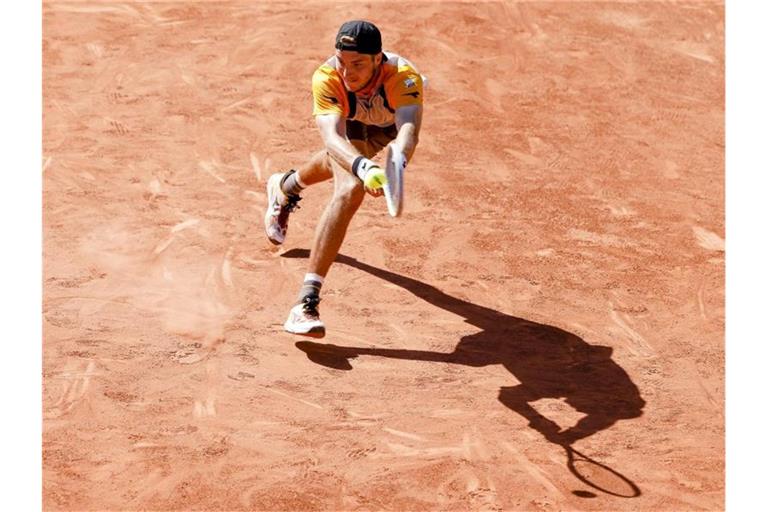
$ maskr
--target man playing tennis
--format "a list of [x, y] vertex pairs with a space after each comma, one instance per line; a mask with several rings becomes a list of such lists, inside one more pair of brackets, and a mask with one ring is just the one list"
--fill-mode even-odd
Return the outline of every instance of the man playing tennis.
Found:
[[422, 116], [423, 90], [422, 77], [410, 62], [397, 54], [382, 51], [381, 35], [377, 27], [370, 22], [355, 20], [343, 23], [336, 37], [335, 54], [317, 69], [312, 77], [313, 113], [325, 146], [298, 169], [270, 176], [267, 185], [268, 203], [265, 219], [266, 235], [273, 244], [283, 244], [286, 235], [289, 216], [300, 199], [299, 194], [305, 187], [334, 178], [334, 193], [318, 223], [308, 263], [308, 269], [296, 303], [284, 325], [286, 331], [318, 338], [325, 336], [325, 327], [319, 317], [320, 290], [331, 265], [337, 256], [351, 219], [363, 201], [366, 192], [375, 197], [382, 195], [382, 188], [387, 179], [384, 170], [370, 159], [387, 147], [403, 155], [405, 163], [410, 160], [417, 145]]

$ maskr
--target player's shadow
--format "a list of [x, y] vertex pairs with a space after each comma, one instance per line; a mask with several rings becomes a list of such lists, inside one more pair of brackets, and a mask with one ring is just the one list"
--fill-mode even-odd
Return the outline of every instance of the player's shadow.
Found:
[[[641, 417], [645, 402], [627, 373], [611, 359], [612, 347], [591, 345], [578, 336], [556, 327], [522, 319], [451, 296], [424, 282], [366, 264], [348, 256], [338, 255], [336, 262], [358, 269], [401, 287], [435, 306], [465, 318], [466, 322], [481, 329], [478, 333], [462, 337], [452, 353], [427, 351], [343, 346], [302, 341], [295, 344], [315, 363], [335, 369], [352, 370], [350, 359], [363, 355], [412, 360], [449, 363], [475, 367], [501, 363], [521, 384], [500, 388], [498, 397], [501, 403], [527, 419], [530, 426], [549, 441], [566, 449], [570, 459], [573, 455], [573, 443], [610, 427], [619, 420]], [[544, 398], [561, 399], [584, 415], [574, 426], [563, 430], [553, 421], [538, 413], [530, 404]], [[604, 465], [590, 461], [622, 480], [631, 490], [627, 493], [615, 493], [596, 487], [610, 494], [629, 497], [639, 496], [640, 490], [629, 479]], [[294, 249], [284, 253], [283, 257], [306, 258], [308, 250]], [[569, 467], [579, 479], [584, 480], [569, 463]]]

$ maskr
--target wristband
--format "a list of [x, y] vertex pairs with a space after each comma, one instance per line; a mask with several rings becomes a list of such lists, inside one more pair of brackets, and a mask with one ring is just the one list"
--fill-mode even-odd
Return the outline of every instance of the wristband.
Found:
[[352, 171], [354, 175], [358, 177], [362, 181], [364, 181], [366, 175], [372, 166], [373, 167], [377, 165], [374, 162], [362, 156], [355, 157], [352, 167]]

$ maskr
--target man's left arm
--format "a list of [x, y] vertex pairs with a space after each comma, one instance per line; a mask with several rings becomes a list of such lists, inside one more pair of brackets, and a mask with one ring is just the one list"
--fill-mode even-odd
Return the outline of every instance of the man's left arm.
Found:
[[397, 134], [396, 138], [391, 144], [405, 155], [406, 161], [410, 161], [418, 143], [420, 127], [421, 127], [423, 105], [405, 105], [396, 109], [395, 114], [395, 122], [397, 129]]

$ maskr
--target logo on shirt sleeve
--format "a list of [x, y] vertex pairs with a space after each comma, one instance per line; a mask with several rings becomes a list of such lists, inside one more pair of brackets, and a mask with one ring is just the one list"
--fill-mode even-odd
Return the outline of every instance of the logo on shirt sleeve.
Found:
[[334, 96], [323, 95], [323, 99], [324, 98], [334, 104], [338, 104], [339, 103], [337, 99], [338, 98], [332, 97]]
[[407, 96], [411, 96], [415, 98], [418, 98], [419, 96], [419, 92], [415, 91], [416, 92], [405, 93], [402, 95]]

